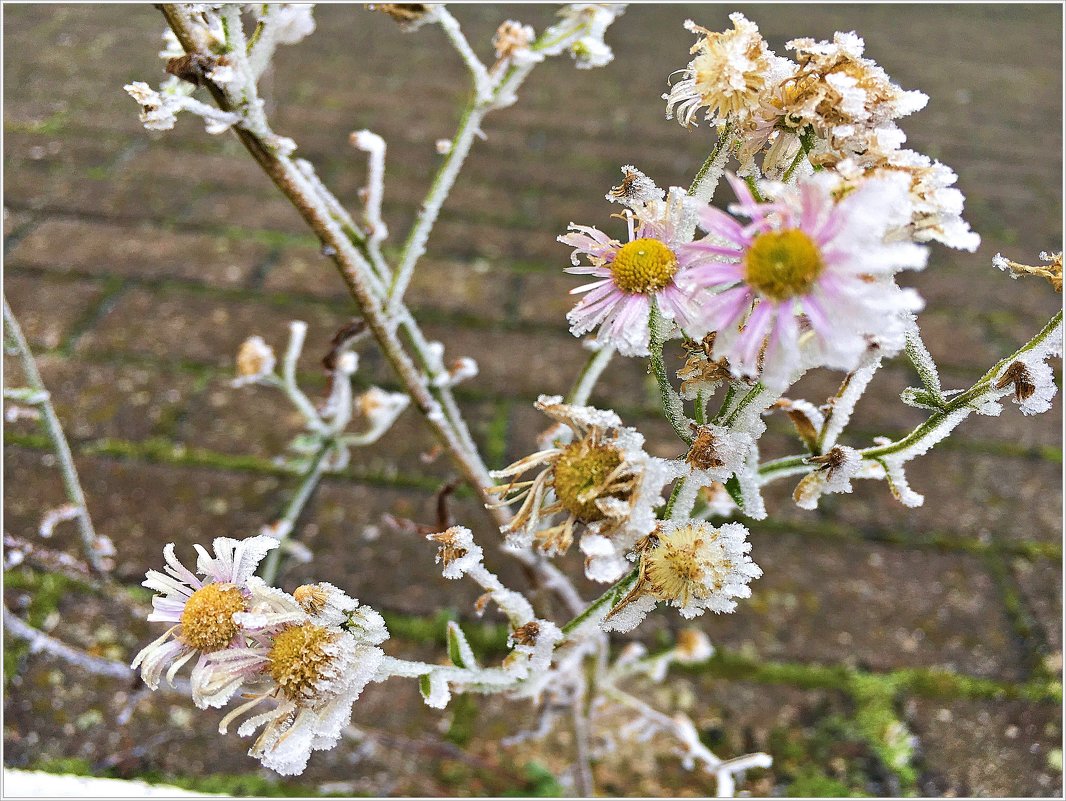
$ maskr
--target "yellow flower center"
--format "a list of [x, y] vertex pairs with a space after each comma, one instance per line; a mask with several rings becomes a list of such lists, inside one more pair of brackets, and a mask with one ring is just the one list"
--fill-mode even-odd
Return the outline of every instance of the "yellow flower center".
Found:
[[603, 519], [604, 515], [595, 504], [596, 497], [602, 497], [602, 493], [594, 493], [588, 498], [585, 494], [603, 484], [608, 477], [622, 462], [621, 453], [613, 446], [592, 444], [583, 440], [567, 446], [555, 464], [553, 482], [556, 494], [562, 505], [580, 521], [588, 523]]
[[624, 292], [645, 294], [658, 291], [669, 284], [677, 270], [677, 257], [664, 243], [654, 239], [642, 238], [627, 243], [619, 249], [610, 265], [615, 283]]
[[229, 646], [240, 627], [232, 618], [235, 613], [245, 611], [247, 607], [245, 599], [239, 589], [231, 584], [212, 583], [196, 590], [186, 603], [181, 618], [181, 631], [179, 637], [185, 644], [205, 652], [217, 651]]
[[327, 646], [333, 642], [337, 634], [310, 622], [283, 629], [274, 639], [268, 657], [270, 675], [289, 699], [295, 701], [303, 699], [313, 694], [317, 682], [333, 658]]
[[764, 296], [774, 301], [781, 301], [808, 293], [823, 270], [824, 265], [816, 245], [806, 233], [797, 229], [765, 232], [756, 236], [745, 259], [746, 282]]
[[691, 526], [686, 526], [668, 534], [663, 534], [657, 546], [644, 554], [646, 573], [652, 594], [663, 601], [680, 601], [682, 606], [687, 605], [691, 598], [703, 599], [722, 587], [722, 578], [731, 566], [723, 557], [721, 546], [716, 544], [718, 533]]

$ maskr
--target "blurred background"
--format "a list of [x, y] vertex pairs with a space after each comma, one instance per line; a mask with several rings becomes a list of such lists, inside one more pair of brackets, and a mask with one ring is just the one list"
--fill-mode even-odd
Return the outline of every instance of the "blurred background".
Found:
[[[116, 543], [115, 577], [135, 586], [172, 541], [183, 559], [216, 536], [248, 536], [276, 517], [296, 482], [272, 463], [301, 423], [275, 390], [228, 387], [238, 343], [253, 333], [282, 350], [289, 319], [310, 323], [303, 369], [308, 387], [325, 388], [318, 362], [334, 330], [356, 313], [340, 280], [293, 211], [232, 137], [209, 137], [192, 117], [164, 135], [144, 132], [123, 83], [162, 80], [161, 17], [151, 6], [27, 5], [4, 8], [4, 291], [33, 346], [74, 450], [97, 528]], [[706, 127], [688, 131], [664, 119], [666, 77], [689, 59], [685, 18], [720, 31], [732, 10], [744, 10], [780, 54], [790, 38], [856, 30], [897, 83], [929, 94], [928, 108], [901, 122], [910, 146], [955, 168], [967, 200], [966, 218], [985, 240], [975, 255], [934, 246], [928, 270], [907, 280], [927, 298], [922, 330], [950, 388], [963, 388], [1038, 330], [1062, 300], [1043, 281], [1013, 281], [989, 265], [994, 252], [1031, 264], [1040, 250], [1061, 250], [1062, 7], [1016, 5], [632, 5], [607, 34], [616, 59], [607, 69], [577, 72], [565, 57], [538, 66], [521, 91], [519, 105], [491, 115], [438, 224], [409, 296], [429, 335], [446, 343], [448, 357], [476, 356], [482, 372], [458, 391], [491, 467], [528, 453], [546, 422], [530, 405], [539, 393], [565, 392], [586, 356], [564, 321], [577, 279], [563, 274], [569, 252], [554, 239], [572, 221], [614, 230], [604, 193], [631, 162], [663, 185], [688, 183], [713, 141]], [[685, 709], [720, 756], [768, 749], [776, 765], [748, 777], [756, 794], [1061, 795], [1061, 399], [1051, 413], [1026, 420], [1009, 404], [1001, 419], [974, 418], [909, 470], [926, 506], [907, 511], [878, 483], [857, 483], [854, 495], [826, 497], [815, 513], [793, 507], [790, 480], [772, 487], [769, 521], [752, 525], [753, 556], [766, 572], [736, 614], [698, 620], [720, 651], [714, 660], [647, 692], [660, 709]], [[6, 639], [4, 757], [7, 765], [157, 779], [228, 792], [455, 795], [556, 794], [569, 745], [565, 731], [543, 742], [501, 749], [499, 738], [536, 722], [530, 707], [461, 696], [443, 713], [424, 708], [412, 683], [371, 686], [357, 705], [353, 722], [367, 739], [314, 757], [305, 776], [283, 783], [244, 754], [248, 741], [215, 735], [219, 714], [198, 712], [187, 699], [84, 673]], [[438, 161], [434, 141], [451, 136], [468, 84], [463, 67], [437, 28], [403, 35], [389, 18], [356, 6], [321, 6], [315, 35], [280, 52], [266, 84], [275, 131], [289, 136], [351, 209], [365, 180], [365, 160], [347, 144], [348, 132], [366, 126], [388, 140], [385, 212], [394, 245], [402, 239]], [[317, 557], [281, 577], [287, 590], [309, 578], [332, 581], [388, 615], [394, 653], [438, 660], [445, 615], [473, 621], [474, 585], [442, 580], [428, 543], [384, 526], [383, 513], [432, 523], [434, 490], [454, 475], [410, 410], [383, 443], [358, 453], [349, 472], [324, 481], [295, 534]], [[5, 603], [32, 624], [95, 654], [126, 661], [157, 632], [125, 611], [127, 602], [38, 570], [17, 568], [6, 573]], [[43, 513], [63, 502], [59, 476], [33, 422], [17, 421], [4, 429], [4, 531], [33, 539]], [[711, 778], [681, 771], [667, 743], [646, 743], [597, 765], [600, 791], [618, 795], [706, 795]], [[642, 363], [617, 358], [593, 398], [645, 432], [657, 455], [678, 455]], [[856, 412], [848, 445], [904, 433], [924, 418], [897, 397], [916, 378], [897, 360], [881, 372]], [[543, 30], [555, 7], [481, 5], [453, 9], [485, 60], [498, 22], [514, 17]], [[669, 643], [681, 619], [659, 611], [636, 634], [650, 645]], [[500, 620], [469, 625], [482, 656], [503, 653]], [[378, 353], [364, 345], [359, 382], [393, 385]], [[806, 378], [791, 396], [822, 403], [840, 376]], [[785, 420], [770, 418], [769, 456], [796, 451]], [[490, 537], [479, 510], [459, 500], [456, 515]], [[49, 546], [77, 551], [73, 529], [61, 525]], [[17, 365], [5, 355], [5, 387], [21, 384]], [[491, 552], [488, 563], [518, 585], [522, 580]]]

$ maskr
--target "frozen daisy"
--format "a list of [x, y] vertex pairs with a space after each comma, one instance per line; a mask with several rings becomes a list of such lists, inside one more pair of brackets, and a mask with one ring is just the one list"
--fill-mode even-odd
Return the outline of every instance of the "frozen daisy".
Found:
[[[249, 583], [258, 564], [269, 551], [279, 545], [276, 538], [260, 535], [243, 540], [215, 538], [213, 558], [201, 545], [194, 545], [198, 553], [197, 570], [204, 578], [200, 579], [177, 560], [173, 542], [164, 547], [165, 573], [149, 570], [142, 585], [159, 593], [153, 599], [153, 611], [146, 619], [173, 624], [163, 635], [140, 651], [133, 661], [131, 668], [140, 667], [142, 679], [151, 689], [156, 689], [164, 669], [169, 668], [167, 675], [169, 682], [184, 664], [199, 653], [197, 667], [201, 667], [209, 655], [231, 647], [238, 641], [241, 627], [234, 616], [248, 609], [251, 596]], [[198, 685], [194, 678], [194, 695]]]
[[835, 170], [845, 178], [848, 185], [857, 185], [864, 181], [894, 173], [902, 173], [910, 179], [909, 193], [912, 206], [909, 220], [895, 231], [889, 232], [889, 238], [905, 238], [920, 242], [938, 241], [949, 247], [973, 252], [980, 245], [980, 238], [962, 218], [965, 199], [961, 191], [954, 185], [958, 177], [950, 168], [919, 153], [905, 149], [895, 149], [881, 154], [869, 150], [860, 158], [848, 158], [836, 164]]
[[[503, 530], [518, 544], [532, 543], [547, 554], [564, 554], [573, 543], [575, 531], [585, 531], [612, 545], [595, 553], [608, 559], [654, 529], [654, 508], [663, 502], [662, 487], [675, 476], [665, 461], [651, 457], [643, 450], [644, 438], [638, 431], [624, 426], [614, 412], [563, 403], [560, 397], [541, 396], [535, 407], [566, 426], [565, 435], [545, 449], [532, 454], [491, 475], [511, 481], [489, 489], [502, 497], [501, 506], [522, 502], [512, 521]], [[534, 469], [540, 470], [531, 480], [519, 481], [519, 477]], [[611, 570], [613, 577], [599, 580], [617, 579], [618, 569]]]
[[751, 546], [747, 539], [748, 530], [740, 523], [729, 523], [716, 527], [706, 521], [694, 520], [664, 521], [653, 534], [637, 545], [638, 564], [636, 581], [632, 589], [605, 617], [602, 628], [624, 632], [633, 629], [659, 601], [677, 607], [683, 618], [690, 619], [708, 610], [718, 613], [733, 612], [736, 607], [735, 598], [751, 597], [750, 582], [762, 575], [762, 571], [748, 556]]
[[756, 25], [738, 12], [729, 15], [734, 29], [719, 33], [708, 30], [689, 20], [684, 23], [686, 29], [703, 37], [690, 50], [696, 56], [681, 73], [681, 77], [662, 98], [668, 101], [667, 119], [675, 117], [685, 127], [693, 125], [698, 111], [705, 107], [707, 119], [722, 122], [729, 118], [745, 116], [758, 107], [771, 73], [774, 59]]
[[539, 51], [545, 55], [557, 55], [568, 49], [578, 68], [587, 69], [604, 66], [613, 59], [613, 52], [604, 40], [608, 27], [625, 11], [625, 3], [572, 3], [565, 6], [557, 13], [561, 20], [546, 30]]
[[715, 330], [714, 355], [727, 358], [735, 377], [758, 378], [769, 388], [784, 390], [803, 366], [825, 366], [850, 372], [870, 349], [890, 356], [904, 347], [908, 315], [922, 307], [916, 292], [898, 288], [892, 276], [901, 269], [924, 267], [927, 249], [909, 242], [885, 242], [885, 234], [909, 218], [908, 180], [902, 174], [868, 181], [838, 198], [839, 177], [819, 172], [795, 186], [771, 185], [774, 203], [757, 203], [743, 182], [729, 176], [740, 203], [732, 209], [750, 220], [747, 225], [708, 205], [698, 209], [700, 224], [711, 236], [694, 244], [719, 260], [694, 267], [684, 278], [695, 288], [713, 293], [700, 299], [700, 322], [704, 330]]
[[[624, 182], [607, 197], [629, 207], [625, 214], [629, 229], [628, 241], [623, 244], [595, 228], [571, 223], [569, 233], [559, 237], [559, 241], [573, 248], [571, 274], [594, 276], [594, 281], [571, 290], [571, 294], [585, 293], [580, 302], [567, 315], [573, 335], [580, 336], [599, 327], [598, 340], [602, 345], [611, 345], [624, 355], [647, 355], [649, 351], [649, 317], [652, 301], [663, 315], [683, 327], [688, 326], [692, 313], [691, 302], [679, 284], [689, 270], [708, 259], [707, 252], [681, 240], [683, 217], [690, 209], [683, 189], [673, 187], [667, 196], [639, 171], [626, 166]], [[580, 256], [585, 256], [589, 264], [581, 265]]]
[[206, 684], [217, 691], [213, 701], [230, 697], [239, 686], [250, 699], [227, 714], [219, 726], [224, 734], [233, 720], [266, 702], [273, 708], [244, 720], [237, 732], [243, 738], [264, 727], [248, 753], [283, 776], [302, 773], [312, 751], [332, 748], [350, 719], [352, 705], [378, 669], [384, 656], [378, 645], [389, 636], [381, 615], [355, 601], [330, 584], [305, 585], [292, 596], [254, 579], [251, 584], [255, 600], [249, 610], [237, 617], [249, 639], [245, 646], [212, 655], [205, 666]]

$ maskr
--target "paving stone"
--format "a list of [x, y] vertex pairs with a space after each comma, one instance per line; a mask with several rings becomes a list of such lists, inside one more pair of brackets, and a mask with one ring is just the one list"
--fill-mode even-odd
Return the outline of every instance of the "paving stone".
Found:
[[14, 233], [27, 227], [33, 218], [33, 215], [25, 212], [13, 212], [5, 209], [3, 215], [3, 233], [5, 248], [8, 246], [8, 238]]
[[[213, 236], [166, 231], [144, 226], [133, 229], [104, 223], [57, 219], [44, 222], [19, 243], [9, 256], [10, 263], [59, 271], [71, 271], [151, 279], [178, 278], [216, 285], [231, 286], [244, 283], [253, 269], [266, 258], [266, 246], [246, 241], [235, 241]], [[78, 248], [70, 249], [69, 241], [78, 241]]]
[[1062, 795], [1061, 756], [1056, 759], [1052, 753], [1055, 749], [1061, 754], [1061, 705], [1019, 702], [914, 699], [907, 704], [909, 725], [917, 736], [925, 771], [918, 784], [924, 795], [965, 796], [1015, 796], [1057, 797]]
[[1018, 558], [1011, 560], [1011, 568], [1022, 594], [1028, 612], [1034, 616], [1046, 645], [1044, 664], [1053, 673], [1060, 673], [1062, 664], [1062, 571], [1057, 561], [1031, 561]]
[[910, 510], [894, 499], [883, 482], [855, 481], [853, 494], [823, 498], [819, 503], [825, 510], [817, 514], [800, 510], [788, 503], [786, 492], [791, 492], [797, 478], [782, 479], [783, 488], [774, 488], [779, 504], [772, 507], [782, 519], [810, 522], [823, 518], [860, 531], [866, 528], [910, 531], [920, 540], [926, 534], [948, 534], [976, 539], [983, 542], [1022, 543], [1030, 541], [1050, 543], [1059, 542], [1061, 535], [1061, 494], [1058, 490], [1061, 466], [1051, 462], [967, 452], [936, 449], [908, 464], [907, 475], [911, 488], [925, 496], [924, 505]]
[[[713, 641], [766, 658], [850, 664], [880, 670], [909, 666], [937, 667], [975, 675], [1021, 678], [1022, 666], [995, 585], [978, 558], [955, 554], [941, 554], [866, 544], [827, 543], [799, 535], [760, 532], [754, 527], [752, 557], [764, 570], [764, 576], [752, 583], [752, 599], [739, 605], [736, 613], [708, 618], [702, 625]], [[672, 629], [681, 621], [668, 612], [658, 612]]]
[[93, 439], [107, 437], [136, 441], [167, 433], [194, 391], [196, 380], [186, 373], [162, 371], [156, 366], [136, 366], [88, 364], [80, 360], [48, 357], [40, 361], [42, 379], [51, 393], [57, 413], [69, 440]]
[[[418, 264], [406, 296], [407, 305], [416, 310], [423, 309], [434, 313], [463, 314], [494, 321], [504, 321], [508, 315], [508, 302], [515, 276], [508, 271], [495, 267], [483, 259], [465, 263], [427, 259]], [[289, 292], [339, 300], [350, 298], [350, 293], [333, 265], [310, 247], [288, 247], [279, 252], [276, 265], [269, 272], [264, 283], [264, 289], [271, 292]]]
[[[181, 224], [212, 229], [222, 226], [236, 226], [243, 230], [264, 230], [302, 236], [308, 232], [307, 225], [288, 201], [279, 195], [277, 191], [259, 192], [215, 190], [208, 192], [201, 192], [178, 212], [177, 221]], [[182, 191], [188, 183], [175, 179], [173, 183], [176, 191]]]
[[[53, 454], [4, 444], [3, 462], [5, 479], [3, 491], [4, 495], [5, 531], [26, 539], [36, 540], [39, 526], [44, 513], [65, 503], [66, 499], [60, 474]], [[50, 546], [59, 549], [71, 547], [71, 553], [80, 553], [70, 525], [59, 525]], [[80, 470], [81, 460], [76, 460]]]
[[188, 360], [210, 364], [228, 370], [233, 369], [237, 347], [252, 334], [260, 335], [280, 354], [285, 352], [288, 321], [304, 320], [310, 327], [299, 369], [310, 374], [321, 371], [319, 362], [334, 332], [351, 318], [320, 303], [273, 304], [266, 301], [240, 300], [179, 289], [157, 292], [147, 289], [134, 289], [125, 294], [105, 318], [78, 343], [78, 352], [105, 353], [118, 351], [157, 358], [163, 361]]
[[100, 301], [105, 290], [100, 282], [53, 275], [36, 275], [11, 271], [4, 277], [4, 293], [32, 349], [41, 350], [58, 348], [73, 333]]
[[[164, 543], [175, 542], [181, 555], [192, 555], [192, 543], [208, 544], [217, 536], [245, 537], [257, 533], [260, 526], [279, 511], [282, 503], [277, 493], [285, 485], [282, 477], [120, 460], [103, 457], [80, 456], [75, 458], [96, 531], [111, 538], [117, 549], [115, 573], [121, 580], [139, 582], [148, 568], [158, 568]], [[6, 525], [11, 532], [27, 536], [35, 530], [44, 511], [59, 505], [64, 498], [52, 454], [8, 445], [4, 453]], [[78, 554], [80, 546], [70, 525], [57, 528], [53, 546]]]
[[[61, 6], [6, 8], [5, 117], [5, 234], [34, 220], [11, 250], [4, 289], [36, 348], [55, 348], [82, 325], [89, 329], [75, 348], [89, 363], [44, 362], [73, 435], [141, 438], [178, 421], [181, 441], [231, 453], [274, 454], [293, 425], [262, 390], [229, 391], [220, 376], [178, 415], [188, 391], [168, 362], [183, 360], [231, 370], [236, 345], [254, 332], [283, 349], [286, 319], [305, 318], [312, 325], [301, 369], [312, 376], [331, 333], [352, 314], [330, 265], [307, 287], [317, 267], [313, 246], [279, 246], [269, 233], [306, 234], [303, 224], [230, 136], [209, 137], [188, 114], [167, 134], [145, 133], [121, 84], [164, 77], [155, 44], [162, 22], [153, 8]], [[693, 37], [680, 26], [687, 17], [715, 29], [727, 26], [725, 7], [631, 6], [607, 36], [620, 58], [607, 70], [576, 71], [565, 56], [538, 67], [521, 91], [521, 104], [492, 114], [430, 241], [430, 253], [410, 292], [413, 305], [439, 315], [426, 333], [447, 343], [449, 356], [479, 356], [481, 375], [461, 388], [471, 394], [511, 397], [506, 459], [524, 454], [545, 422], [529, 405], [540, 392], [565, 392], [587, 355], [565, 329], [576, 279], [562, 274], [568, 252], [554, 240], [570, 220], [612, 230], [604, 192], [618, 180], [618, 165], [635, 162], [662, 185], [686, 183], [708, 148], [707, 127], [689, 131], [662, 120], [666, 72], [683, 65]], [[975, 255], [934, 246], [929, 269], [906, 279], [928, 300], [922, 318], [929, 347], [945, 364], [945, 386], [962, 387], [1029, 337], [1060, 300], [1038, 282], [1012, 281], [988, 266], [996, 251], [1020, 260], [1061, 245], [1061, 160], [1046, 157], [1061, 150], [1061, 8], [973, 6], [962, 16], [934, 7], [908, 7], [906, 26], [894, 6], [783, 6], [746, 8], [778, 53], [788, 38], [856, 29], [899, 84], [928, 92], [931, 106], [903, 122], [910, 146], [951, 164], [968, 199], [966, 216], [985, 239]], [[700, 621], [716, 641], [758, 656], [875, 667], [937, 666], [1006, 679], [1024, 678], [1025, 661], [983, 560], [967, 554], [756, 532], [755, 554], [767, 572], [738, 614]], [[281, 50], [269, 93], [276, 130], [290, 136], [355, 212], [366, 163], [345, 141], [353, 128], [370, 127], [389, 141], [385, 214], [398, 246], [437, 163], [434, 140], [449, 135], [469, 78], [437, 29], [405, 35], [384, 14], [320, 6], [314, 39]], [[774, 513], [808, 531], [829, 521], [862, 535], [947, 536], [1017, 544], [1061, 538], [1060, 465], [1003, 455], [986, 445], [1061, 448], [1058, 399], [1050, 415], [1024, 419], [1011, 404], [1000, 419], [972, 418], [959, 429], [956, 448], [938, 448], [911, 467], [911, 484], [928, 498], [922, 510], [903, 510], [879, 483], [858, 482], [853, 496], [826, 499], [818, 513], [799, 512], [789, 503], [790, 480], [769, 488]], [[214, 734], [220, 713], [196, 713], [187, 701], [156, 693], [125, 726], [115, 721], [130, 689], [84, 677], [35, 655], [6, 703], [6, 759], [18, 764], [47, 756], [83, 756], [100, 769], [251, 773], [246, 741]], [[372, 748], [317, 755], [306, 777], [322, 791], [392, 795], [500, 794], [517, 787], [528, 758], [562, 771], [569, 745], [565, 731], [542, 747], [500, 753], [497, 735], [532, 721], [529, 708], [490, 699], [474, 708], [480, 731], [465, 745], [477, 764], [456, 757], [437, 736], [460, 712], [427, 712], [410, 682], [369, 689], [356, 725], [403, 734]], [[162, 543], [174, 539], [181, 553], [220, 534], [250, 534], [281, 509], [290, 479], [79, 456], [97, 525], [119, 546], [119, 575], [132, 581], [158, 565]], [[391, 608], [428, 612], [445, 604], [468, 616], [473, 589], [441, 579], [425, 542], [383, 530], [376, 541], [362, 536], [386, 511], [433, 523], [431, 494], [329, 481], [299, 533], [319, 557], [284, 578], [294, 582], [317, 572]], [[1061, 794], [1061, 774], [1049, 767], [1060, 708], [966, 701], [920, 702], [909, 715], [926, 758], [923, 793]], [[678, 701], [690, 690], [698, 722], [724, 756], [769, 743], [775, 757], [821, 735], [843, 711], [833, 694], [686, 678], [675, 683]], [[11, 445], [5, 450], [7, 531], [33, 534], [43, 511], [63, 501], [57, 473], [40, 453]], [[655, 389], [641, 360], [617, 360], [592, 398], [597, 405], [620, 405], [658, 455], [674, 455], [672, 432], [654, 412]], [[600, 767], [599, 785], [623, 794], [686, 795], [710, 791], [656, 745]], [[910, 368], [887, 367], [855, 413], [855, 445], [870, 434], [908, 430], [923, 414], [897, 402]], [[130, 288], [100, 320], [91, 320], [101, 284], [58, 275], [64, 271], [254, 288], [313, 296], [328, 303], [186, 291], [171, 285]], [[1061, 569], [1051, 561], [1009, 562], [1027, 608], [1057, 653]], [[517, 17], [542, 30], [554, 20], [551, 7], [485, 5], [455, 8], [477, 52], [491, 58], [488, 41], [500, 20]], [[409, 411], [385, 443], [360, 455], [381, 471], [413, 471], [427, 436]], [[80, 599], [65, 599], [59, 632], [108, 650], [137, 644], [93, 634], [116, 610]], [[780, 762], [748, 787], [761, 794], [789, 792], [791, 778]], [[766, 454], [795, 452], [783, 420], [771, 418]], [[824, 374], [797, 388], [815, 401], [833, 391], [839, 376]], [[361, 372], [377, 381], [390, 376], [378, 353], [367, 347]], [[681, 622], [660, 610], [640, 631], [648, 639]], [[51, 544], [77, 552], [76, 534], [61, 525]], [[480, 521], [479, 512], [468, 499], [456, 505], [457, 519]], [[480, 437], [497, 409], [473, 406]], [[852, 791], [892, 792], [877, 776]], [[446, 464], [419, 465], [427, 475], [444, 477]], [[475, 314], [492, 327], [464, 325]], [[409, 651], [434, 660], [437, 648]], [[573, 553], [561, 563], [578, 572]]]

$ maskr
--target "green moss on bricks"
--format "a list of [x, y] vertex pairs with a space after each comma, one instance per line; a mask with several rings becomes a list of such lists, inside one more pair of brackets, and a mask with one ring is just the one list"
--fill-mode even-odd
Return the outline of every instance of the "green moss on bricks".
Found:
[[[295, 477], [294, 472], [276, 464], [271, 460], [254, 456], [222, 453], [189, 446], [162, 438], [150, 438], [136, 442], [111, 438], [104, 438], [83, 443], [77, 450], [78, 454], [141, 460], [156, 463]], [[440, 488], [440, 479], [407, 475], [394, 475], [350, 468], [330, 476], [355, 480], [369, 485], [417, 489], [433, 492]], [[4, 442], [8, 444], [43, 450], [50, 450], [50, 442], [45, 435], [4, 431]], [[465, 496], [470, 490], [461, 487], [456, 493]]]
[[503, 467], [506, 459], [507, 439], [509, 427], [509, 420], [512, 403], [505, 400], [496, 401], [493, 415], [487, 426], [484, 459], [489, 466]]
[[861, 671], [842, 665], [823, 665], [787, 662], [759, 661], [719, 647], [712, 659], [702, 665], [676, 666], [677, 670], [761, 683], [786, 684], [806, 689], [833, 689], [847, 691], [857, 681], [864, 682], [863, 689], [871, 692], [874, 685], [880, 684], [885, 693], [909, 693], [927, 697], [981, 699], [1017, 699], [1060, 703], [1062, 698], [1061, 682], [1035, 679], [1026, 683], [1011, 683], [928, 668], [902, 668], [883, 673]]
[[[444, 610], [431, 617], [420, 617], [390, 612], [382, 610], [382, 614], [392, 637], [413, 642], [438, 644], [436, 645], [447, 646], [447, 622], [459, 619], [453, 610]], [[505, 624], [469, 623], [463, 621], [462, 628], [471, 647], [479, 661], [486, 661], [493, 657], [501, 657], [507, 654], [507, 638], [510, 630]]]
[[42, 120], [31, 120], [25, 121], [5, 120], [3, 127], [4, 131], [10, 133], [24, 133], [46, 135], [55, 135], [61, 133], [67, 126], [69, 115], [66, 110], [59, 110]]
[[895, 682], [884, 677], [858, 674], [852, 674], [847, 690], [856, 704], [854, 722], [860, 734], [878, 756], [886, 768], [896, 776], [901, 794], [914, 795], [917, 790], [917, 771], [913, 765], [914, 753], [914, 741], [911, 733], [896, 713], [897, 693]]
[[516, 796], [523, 797], [562, 797], [565, 793], [564, 789], [556, 777], [549, 769], [538, 762], [532, 761], [524, 766], [523, 773], [528, 783], [525, 788], [515, 788], [501, 794], [506, 797]]
[[788, 797], [814, 798], [831, 797], [861, 797], [867, 795], [863, 793], [858, 793], [846, 784], [836, 779], [826, 775], [816, 768], [809, 767], [798, 772], [788, 785], [786, 793]]
[[[63, 597], [71, 592], [82, 591], [89, 591], [87, 586], [58, 574], [34, 571], [27, 568], [18, 568], [4, 572], [4, 590], [24, 591], [31, 597], [25, 611], [19, 610], [27, 623], [35, 628], [40, 628], [49, 615], [57, 610]], [[17, 671], [22, 661], [28, 653], [28, 643], [16, 637], [4, 637], [3, 663], [5, 687]]]

